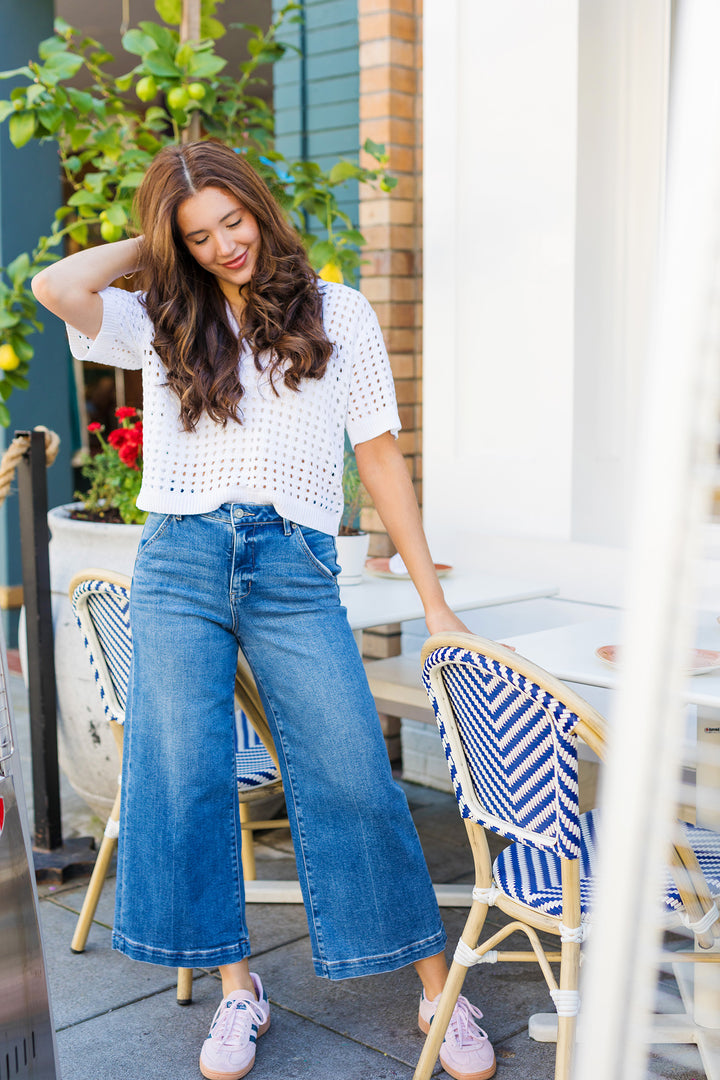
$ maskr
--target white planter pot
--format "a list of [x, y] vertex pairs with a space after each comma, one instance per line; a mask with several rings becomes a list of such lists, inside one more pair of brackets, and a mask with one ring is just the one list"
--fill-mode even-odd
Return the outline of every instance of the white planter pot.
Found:
[[89, 568], [106, 569], [131, 576], [142, 529], [142, 525], [124, 525], [81, 521], [70, 517], [71, 505], [53, 508], [48, 515], [51, 538], [49, 547], [58, 709], [58, 745], [60, 765], [75, 790], [103, 819], [110, 812], [116, 792], [118, 771], [117, 752], [93, 677], [82, 636], [74, 619], [68, 594], [69, 582], [75, 574]]
[[360, 533], [352, 536], [337, 536], [336, 541], [337, 556], [341, 571], [338, 577], [338, 582], [342, 585], [353, 585], [361, 582], [369, 547], [369, 533]]

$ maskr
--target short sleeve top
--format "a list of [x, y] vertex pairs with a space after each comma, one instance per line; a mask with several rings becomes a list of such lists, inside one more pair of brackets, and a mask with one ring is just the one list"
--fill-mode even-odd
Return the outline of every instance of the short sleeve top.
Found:
[[342, 481], [345, 430], [353, 446], [389, 431], [398, 436], [400, 423], [389, 361], [376, 315], [367, 300], [356, 290], [334, 283], [321, 283], [324, 328], [334, 348], [323, 378], [302, 380], [299, 391], [288, 389], [276, 375], [274, 390], [265, 370], [258, 372], [249, 349], [240, 348], [239, 376], [245, 391], [238, 410], [242, 422], [229, 421], [224, 426], [203, 414], [193, 432], [185, 432], [180, 421], [178, 396], [167, 385], [165, 368], [153, 346], [154, 328], [142, 302], [142, 295], [110, 287], [101, 292], [104, 321], [94, 341], [68, 325], [70, 347], [74, 357], [143, 372], [143, 480], [138, 502], [139, 509], [174, 514], [206, 513], [223, 503], [245, 500], [248, 492], [261, 492], [284, 518], [336, 535], [343, 511]]

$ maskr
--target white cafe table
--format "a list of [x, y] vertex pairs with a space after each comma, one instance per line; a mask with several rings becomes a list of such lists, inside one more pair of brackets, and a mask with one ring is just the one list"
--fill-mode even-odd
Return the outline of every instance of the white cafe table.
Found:
[[[591, 686], [615, 688], [618, 680], [618, 671], [598, 658], [594, 653], [597, 648], [620, 643], [621, 615], [615, 614], [585, 622], [512, 637], [506, 639], [519, 653], [564, 681]], [[674, 972], [687, 1013], [665, 1018], [655, 1028], [662, 1027], [663, 1042], [697, 1042], [709, 1080], [720, 1080], [720, 963], [698, 965], [676, 964]], [[720, 832], [720, 684], [720, 671], [688, 676], [683, 691], [686, 702], [697, 706], [697, 738], [696, 811], [698, 824]], [[698, 612], [695, 639], [696, 647], [720, 652], [720, 627], [716, 613]], [[552, 1040], [556, 1029], [555, 1014], [540, 1014], [530, 1018], [531, 1037], [542, 1040]]]
[[[340, 587], [341, 601], [347, 610], [348, 620], [359, 644], [363, 629], [422, 618], [423, 608], [418, 594], [411, 581], [400, 578], [395, 579], [373, 576], [366, 572], [361, 583]], [[452, 609], [458, 612], [507, 603], [551, 596], [558, 592], [557, 586], [483, 572], [454, 569], [442, 581], [445, 596]], [[262, 879], [245, 882], [246, 901], [251, 902], [301, 903], [302, 899], [298, 882]], [[436, 886], [437, 901], [444, 906], [466, 904], [469, 893], [467, 886]]]

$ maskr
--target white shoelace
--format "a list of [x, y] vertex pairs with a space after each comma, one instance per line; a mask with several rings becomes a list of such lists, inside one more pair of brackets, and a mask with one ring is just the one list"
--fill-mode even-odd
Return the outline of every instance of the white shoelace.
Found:
[[469, 1046], [478, 1041], [488, 1039], [487, 1033], [476, 1024], [475, 1019], [481, 1019], [483, 1015], [481, 1011], [470, 1003], [464, 996], [460, 996], [453, 1013], [445, 1036], [446, 1041], [455, 1043], [458, 1047]]
[[258, 1030], [265, 1018], [258, 1002], [253, 1000], [241, 999], [228, 1002], [223, 1001], [217, 1010], [210, 1029], [210, 1036], [226, 1046], [243, 1046], [248, 1042], [253, 1025]]

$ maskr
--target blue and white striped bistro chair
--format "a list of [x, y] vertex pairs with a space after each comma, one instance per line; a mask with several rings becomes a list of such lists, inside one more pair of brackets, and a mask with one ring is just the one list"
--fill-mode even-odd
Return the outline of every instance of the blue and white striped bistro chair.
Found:
[[[471, 909], [413, 1080], [429, 1080], [468, 968], [478, 963], [538, 960], [559, 1017], [555, 1080], [569, 1078], [579, 1004], [578, 979], [581, 943], [589, 927], [592, 906], [597, 811], [579, 814], [576, 739], [583, 739], [602, 759], [605, 745], [605, 721], [586, 701], [551, 675], [503, 645], [469, 634], [433, 635], [422, 648], [423, 680], [435, 713], [460, 813], [466, 824], [474, 859], [476, 877]], [[694, 932], [697, 945], [706, 950], [720, 934], [720, 917], [712, 897], [720, 895], [720, 836], [678, 823], [682, 830], [671, 851], [662, 919], [678, 918]], [[513, 920], [478, 945], [488, 909], [493, 904]], [[517, 930], [527, 935], [532, 951], [499, 951], [497, 945]], [[512, 841], [491, 865], [486, 829]], [[560, 937], [560, 952], [544, 952], [536, 931], [549, 932]], [[671, 953], [672, 960], [697, 961], [697, 952]], [[559, 981], [549, 965], [560, 962]]]
[[[132, 647], [130, 620], [130, 578], [107, 570], [88, 569], [76, 575], [69, 584], [71, 602], [108, 722], [112, 729], [121, 763], [126, 702]], [[236, 679], [236, 770], [243, 841], [241, 853], [245, 881], [256, 877], [253, 830], [288, 826], [287, 819], [255, 820], [250, 817], [249, 803], [283, 793], [276, 753], [258, 694], [246, 664], [240, 659]], [[120, 808], [120, 782], [71, 944], [72, 952], [83, 952], [118, 837]], [[183, 1005], [192, 1000], [192, 969], [179, 968], [177, 1000]]]

